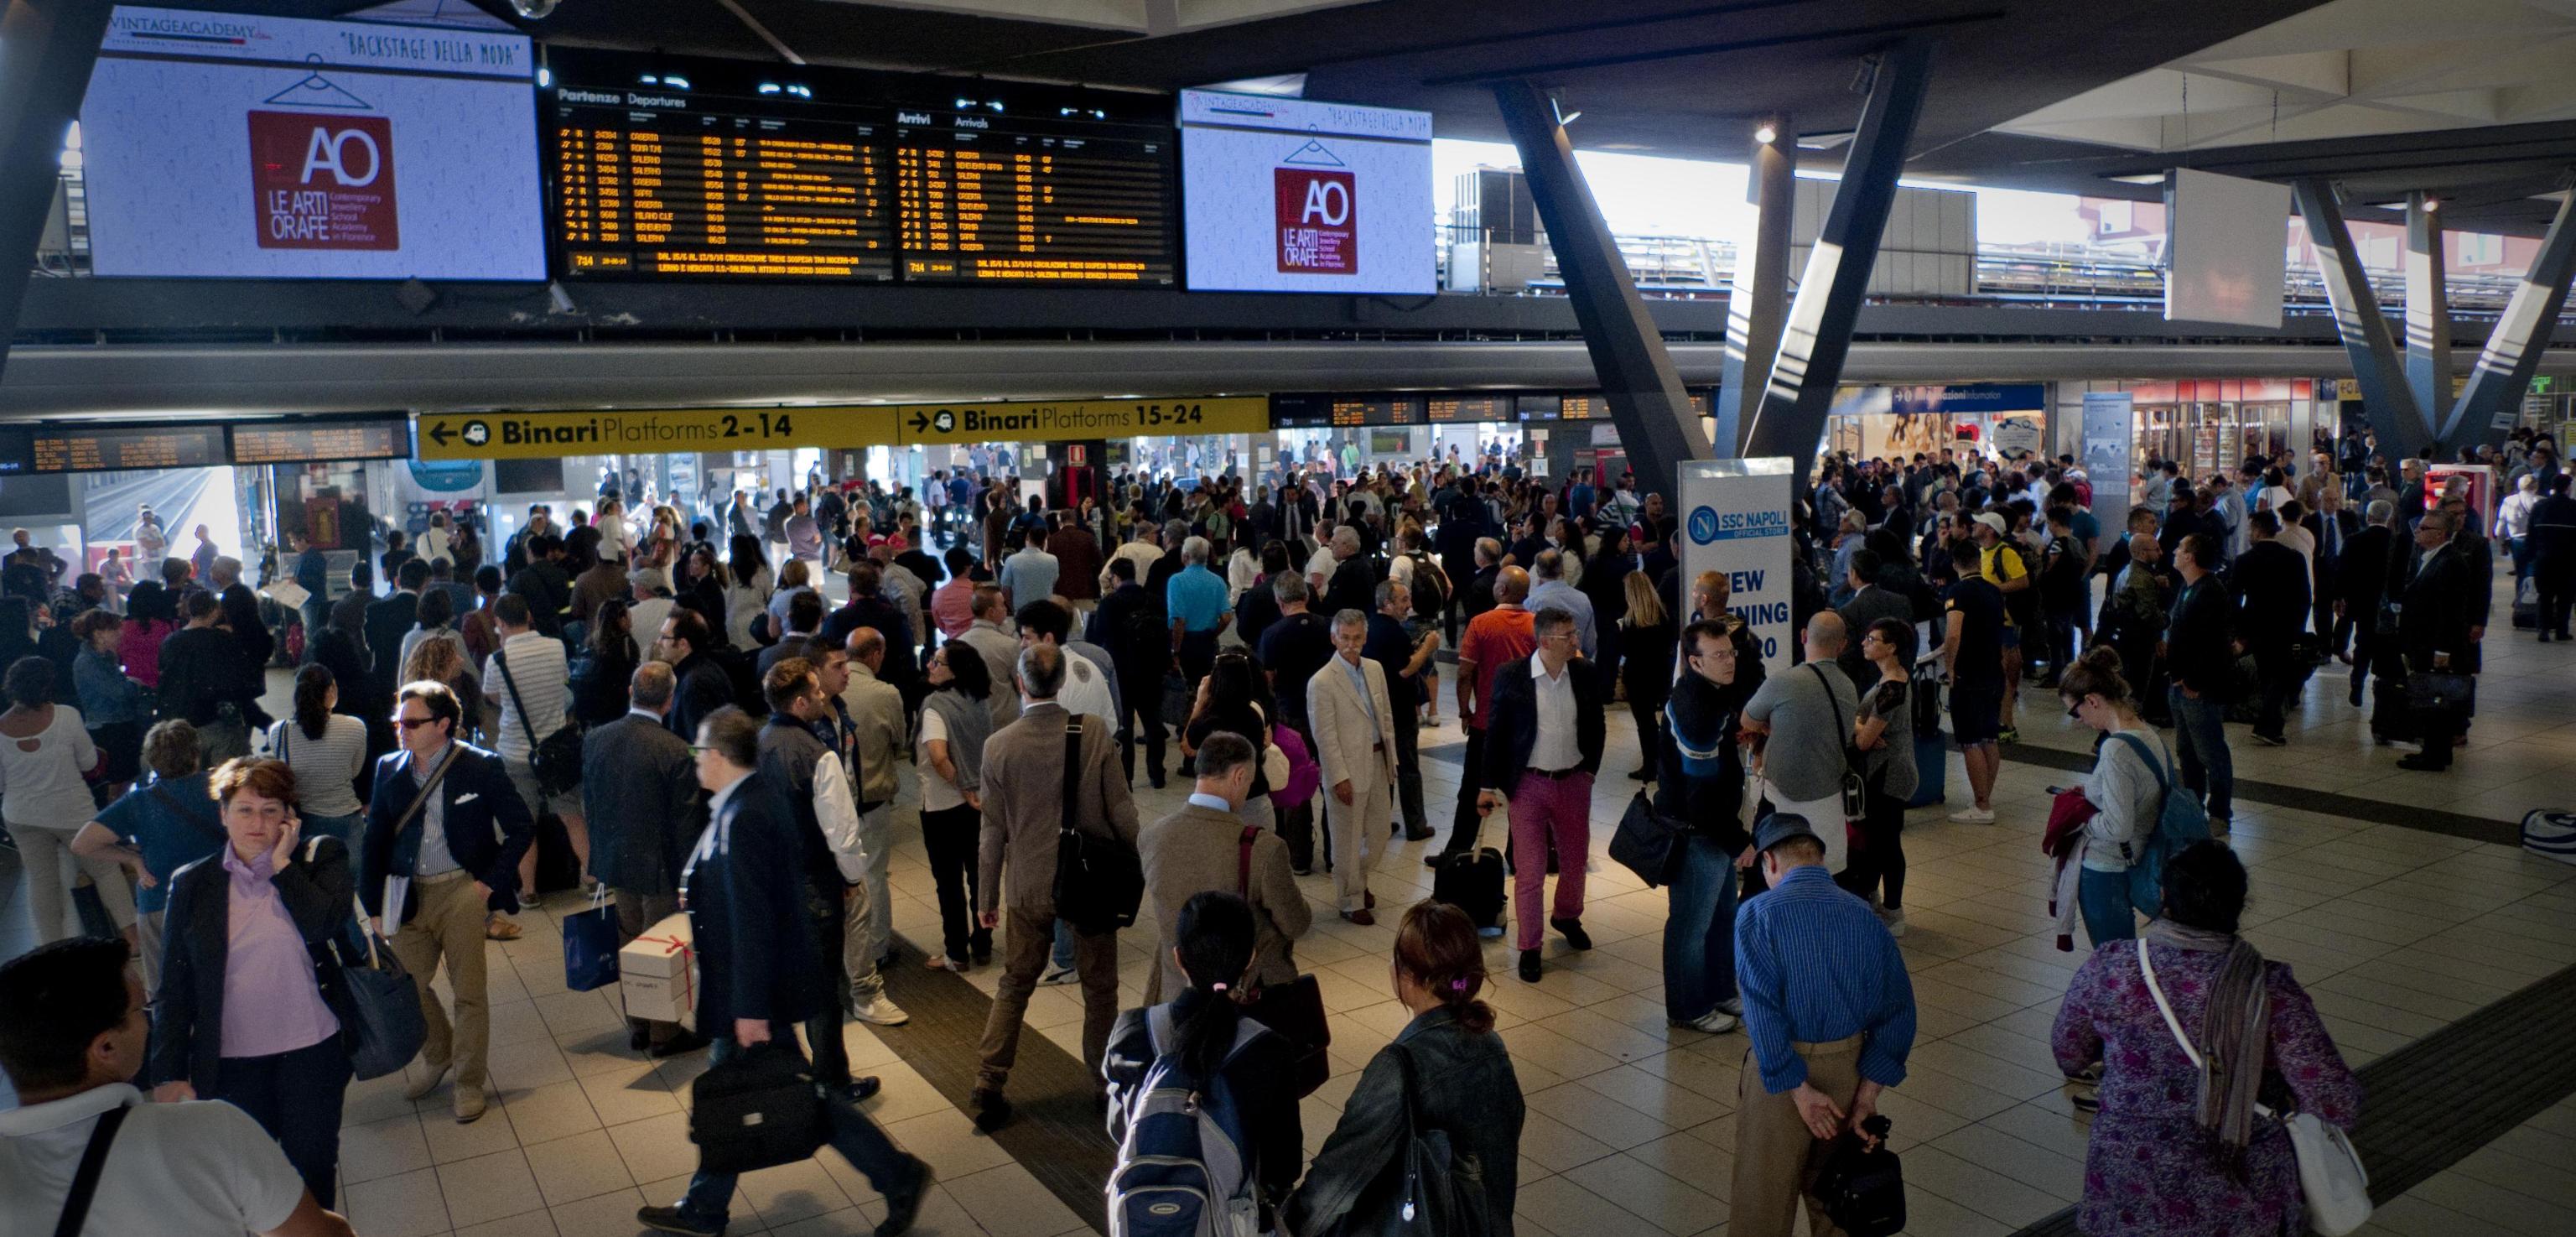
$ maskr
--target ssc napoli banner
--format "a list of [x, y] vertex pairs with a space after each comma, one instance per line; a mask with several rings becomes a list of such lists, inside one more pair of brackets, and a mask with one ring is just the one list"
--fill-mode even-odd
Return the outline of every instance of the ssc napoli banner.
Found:
[[1778, 674], [1788, 669], [1795, 639], [1791, 609], [1793, 547], [1789, 516], [1793, 493], [1791, 460], [1777, 457], [1686, 462], [1679, 467], [1679, 495], [1684, 529], [1682, 565], [1686, 582], [1709, 570], [1724, 572], [1731, 584], [1729, 610], [1748, 624], [1762, 653], [1766, 674]]

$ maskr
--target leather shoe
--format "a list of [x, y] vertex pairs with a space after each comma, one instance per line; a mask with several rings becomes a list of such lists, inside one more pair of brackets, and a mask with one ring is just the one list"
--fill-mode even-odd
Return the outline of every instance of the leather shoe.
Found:
[[1537, 949], [1525, 949], [1520, 952], [1518, 964], [1518, 976], [1525, 982], [1537, 983], [1541, 974], [1541, 951]]
[[1436, 835], [1436, 831], [1427, 827], [1417, 831], [1409, 830], [1402, 835], [1406, 841], [1420, 841], [1430, 839]]
[[2413, 771], [2447, 772], [2451, 766], [2447, 761], [2437, 763], [2426, 753], [2418, 753], [2400, 758], [2396, 763], [2399, 768]]
[[1376, 921], [1372, 912], [1365, 907], [1361, 910], [1341, 912], [1341, 918], [1350, 923], [1361, 926], [1373, 926]]
[[1013, 1105], [1000, 1091], [983, 1088], [977, 1088], [970, 1093], [970, 1102], [977, 1108], [973, 1120], [977, 1129], [988, 1133], [1005, 1125], [1013, 1114]]
[[680, 1234], [684, 1237], [722, 1237], [723, 1227], [710, 1227], [691, 1219], [678, 1206], [648, 1206], [638, 1209], [635, 1220], [640, 1226], [659, 1232]]
[[864, 1102], [879, 1093], [882, 1084], [879, 1076], [858, 1076], [848, 1082], [833, 1088], [836, 1097], [855, 1104]]
[[909, 1156], [914, 1173], [910, 1186], [885, 1194], [886, 1216], [873, 1230], [874, 1237], [896, 1237], [908, 1230], [916, 1218], [923, 1199], [934, 1178], [934, 1171], [928, 1162]]
[[1577, 918], [1550, 919], [1550, 925], [1564, 935], [1571, 947], [1577, 950], [1590, 950], [1594, 944]]
[[1373, 892], [1364, 890], [1364, 908], [1373, 910], [1377, 902]]
[[488, 1103], [486, 1093], [482, 1087], [459, 1084], [454, 1093], [453, 1108], [455, 1120], [462, 1125], [476, 1121], [487, 1111]]
[[438, 1087], [452, 1067], [451, 1063], [437, 1063], [430, 1067], [426, 1074], [415, 1078], [406, 1085], [404, 1093], [406, 1099], [415, 1101], [425, 1098]]
[[662, 1043], [651, 1045], [649, 1054], [654, 1058], [659, 1059], [691, 1053], [707, 1046], [710, 1040], [696, 1032], [683, 1029]]

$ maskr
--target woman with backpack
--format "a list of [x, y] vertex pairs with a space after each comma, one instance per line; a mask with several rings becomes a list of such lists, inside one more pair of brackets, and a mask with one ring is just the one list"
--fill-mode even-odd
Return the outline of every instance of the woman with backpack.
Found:
[[[1180, 911], [1173, 955], [1190, 985], [1167, 1004], [1124, 1011], [1111, 1031], [1102, 1067], [1110, 1105], [1109, 1135], [1120, 1146], [1109, 1184], [1113, 1226], [1121, 1206], [1162, 1206], [1170, 1195], [1139, 1187], [1168, 1173], [1169, 1164], [1148, 1165], [1134, 1174], [1139, 1157], [1194, 1159], [1213, 1169], [1220, 1161], [1205, 1144], [1212, 1126], [1235, 1143], [1235, 1162], [1245, 1167], [1240, 1181], [1207, 1181], [1212, 1203], [1247, 1198], [1258, 1208], [1262, 1233], [1275, 1228], [1274, 1213], [1296, 1182], [1303, 1159], [1303, 1136], [1296, 1090], [1293, 1045], [1240, 1012], [1254, 955], [1255, 925], [1252, 906], [1234, 893], [1213, 889], [1193, 895]], [[1169, 1113], [1153, 1102], [1170, 1089], [1184, 1090], [1200, 1115], [1193, 1133], [1174, 1138]]]
[[1285, 1230], [1302, 1235], [1406, 1232], [1408, 1143], [1436, 1129], [1447, 1136], [1451, 1152], [1445, 1183], [1423, 1177], [1419, 1192], [1457, 1206], [1448, 1217], [1453, 1228], [1434, 1237], [1512, 1237], [1520, 1137], [1525, 1113], [1522, 1091], [1501, 1037], [1493, 1033], [1494, 1012], [1478, 995], [1487, 975], [1476, 928], [1465, 913], [1445, 903], [1422, 901], [1407, 911], [1398, 930], [1390, 976], [1393, 993], [1414, 1017], [1370, 1062], [1344, 1105], [1340, 1119], [1281, 1214]]
[[2132, 894], [2130, 869], [2143, 855], [2156, 829], [2174, 765], [2160, 734], [2139, 717], [2130, 686], [2120, 675], [2117, 651], [2100, 645], [2081, 655], [2060, 681], [2059, 694], [2076, 720], [2104, 734], [2094, 767], [2082, 784], [2083, 798], [2095, 810], [2083, 827], [2076, 903], [2092, 943], [2135, 938], [2137, 911], [2156, 912], [2151, 896], [2144, 905]]

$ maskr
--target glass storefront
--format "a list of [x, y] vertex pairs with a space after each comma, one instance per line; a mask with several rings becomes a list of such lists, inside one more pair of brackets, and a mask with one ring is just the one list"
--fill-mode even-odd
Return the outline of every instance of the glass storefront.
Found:
[[2135, 456], [2141, 466], [2171, 459], [2194, 477], [2234, 468], [2250, 457], [2278, 458], [2308, 449], [2315, 426], [2314, 382], [2304, 379], [2206, 379], [2126, 384], [2135, 404]]

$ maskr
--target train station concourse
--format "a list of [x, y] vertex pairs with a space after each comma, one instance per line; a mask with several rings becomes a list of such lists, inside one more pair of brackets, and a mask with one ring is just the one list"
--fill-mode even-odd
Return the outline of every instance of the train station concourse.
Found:
[[2576, 3], [2552, 1], [1593, 0], [0, 0], [1, 246], [0, 512], [0, 1237], [717, 1237], [2055, 1237], [2557, 1237], [2576, 1223], [2576, 467]]

